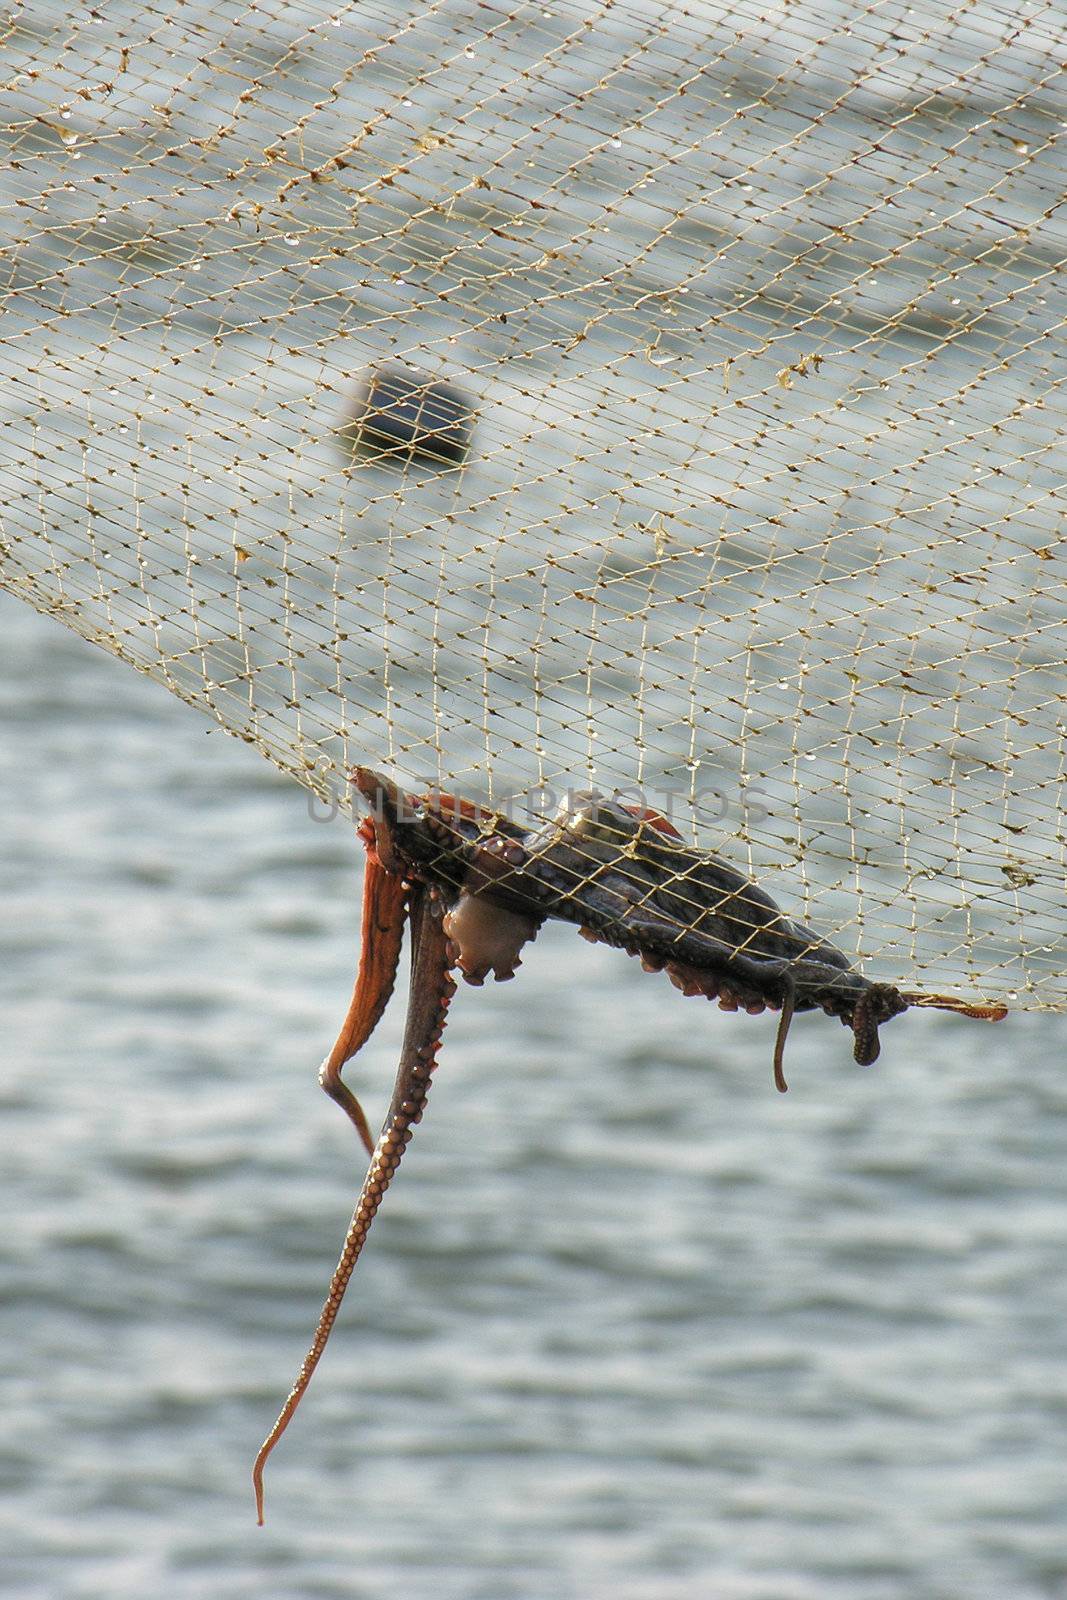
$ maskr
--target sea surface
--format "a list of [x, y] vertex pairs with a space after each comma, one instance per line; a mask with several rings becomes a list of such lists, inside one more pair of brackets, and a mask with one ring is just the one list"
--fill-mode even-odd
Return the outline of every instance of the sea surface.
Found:
[[[798, 1018], [790, 1040], [788, 1097], [772, 1089], [770, 1020], [727, 1016], [561, 927], [546, 927], [514, 982], [457, 995], [429, 1110], [382, 1211], [308, 1398], [267, 1469], [267, 1526], [255, 1526], [249, 1467], [303, 1356], [361, 1176], [361, 1153], [346, 1119], [316, 1087], [316, 1070], [346, 1004], [356, 951], [361, 855], [349, 823], [317, 820], [302, 790], [153, 684], [28, 608], [0, 596], [0, 1095], [4, 1148], [0, 1242], [0, 1592], [14, 1600], [382, 1600], [1051, 1600], [1067, 1593], [1067, 1023], [1051, 1015], [1015, 1016], [996, 1029], [935, 1013], [895, 1019], [873, 1070], [854, 1066], [846, 1033], [823, 1018]], [[398, 1000], [351, 1076], [372, 1109], [384, 1107], [402, 1023]]]
[[[423, 778], [671, 784], [687, 821], [885, 977], [1063, 1003], [1063, 874], [1056, 873], [1063, 606], [1055, 597], [1056, 305], [1060, 21], [1044, 0], [959, 6], [711, 3], [522, 6], [190, 0], [173, 10], [41, 0], [8, 19], [0, 370], [0, 579], [128, 656], [122, 663], [0, 593], [0, 1595], [32, 1600], [1067, 1600], [1067, 1018], [1028, 1010], [993, 1028], [934, 1012], [895, 1019], [873, 1070], [853, 1064], [848, 1033], [821, 1016], [795, 1022], [785, 1098], [771, 1084], [773, 1020], [727, 1016], [562, 927], [545, 927], [514, 982], [457, 995], [429, 1108], [379, 1217], [310, 1394], [267, 1468], [267, 1526], [256, 1528], [249, 1469], [305, 1352], [364, 1170], [361, 1147], [315, 1077], [346, 1006], [356, 960], [362, 854], [351, 824], [130, 664], [154, 672], [326, 796], [356, 755]], [[336, 438], [369, 371], [389, 360], [456, 382], [478, 411], [470, 465], [452, 475], [342, 459]], [[372, 1114], [386, 1106], [404, 1017], [400, 995], [350, 1077]], [[764, 839], [746, 801], [752, 782], [768, 804]], [[729, 808], [698, 815], [705, 781]]]

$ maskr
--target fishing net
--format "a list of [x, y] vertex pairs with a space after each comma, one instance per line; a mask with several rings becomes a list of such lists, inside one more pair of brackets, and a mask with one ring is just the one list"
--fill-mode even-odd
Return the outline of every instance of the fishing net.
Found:
[[1063, 306], [1055, 287], [1063, 19], [1043, 0], [949, 4], [574, 0], [515, 5], [193, 1], [75, 8], [41, 1], [6, 18], [2, 531], [0, 580], [7, 589], [162, 682], [328, 801], [347, 807], [351, 763], [544, 816], [573, 788], [619, 789], [668, 814], [684, 836], [722, 854], [880, 977], [1035, 1007], [1064, 1006], [1064, 549], [1054, 524], [1056, 404]]

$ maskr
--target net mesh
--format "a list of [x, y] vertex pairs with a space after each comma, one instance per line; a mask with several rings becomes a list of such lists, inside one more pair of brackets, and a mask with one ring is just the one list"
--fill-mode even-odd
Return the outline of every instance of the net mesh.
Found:
[[1057, 531], [1056, 391], [1062, 366], [1056, 138], [1064, 131], [1062, 17], [1042, 0], [926, 5], [793, 0], [657, 5], [608, 0], [394, 6], [188, 0], [82, 9], [40, 2], [6, 18], [4, 286], [0, 580], [7, 589], [160, 680], [324, 798], [345, 799], [347, 767], [370, 761], [415, 790], [429, 783], [544, 815], [571, 788], [636, 789], [690, 838], [721, 853], [878, 976], [1036, 1007], [1064, 1006], [1064, 545]]

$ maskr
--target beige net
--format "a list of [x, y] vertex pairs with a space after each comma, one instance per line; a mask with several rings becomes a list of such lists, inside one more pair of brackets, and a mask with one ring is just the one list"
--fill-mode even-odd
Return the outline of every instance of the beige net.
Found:
[[104, 3], [84, 10], [40, 1], [7, 17], [3, 513], [0, 580], [7, 589], [158, 679], [316, 792], [346, 804], [346, 767], [369, 761], [417, 790], [429, 783], [546, 813], [569, 788], [636, 786], [689, 837], [722, 854], [880, 977], [1035, 1007], [1064, 1006], [1064, 545], [1057, 531], [1056, 387], [1062, 367], [1056, 140], [1067, 124], [1055, 87], [1065, 39], [1055, 6], [767, 0], [667, 5], [604, 0], [501, 4]]

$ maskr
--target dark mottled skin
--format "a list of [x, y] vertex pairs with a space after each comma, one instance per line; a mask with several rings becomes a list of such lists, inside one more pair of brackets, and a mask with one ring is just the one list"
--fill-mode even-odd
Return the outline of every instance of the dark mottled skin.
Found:
[[376, 834], [388, 833], [390, 850], [448, 895], [472, 892], [516, 911], [573, 922], [599, 940], [643, 957], [647, 966], [665, 968], [680, 988], [714, 997], [724, 988], [739, 1004], [823, 1010], [853, 1027], [856, 1059], [866, 1065], [878, 1058], [878, 1025], [907, 1008], [908, 1003], [895, 988], [863, 978], [836, 948], [784, 914], [769, 895], [715, 855], [689, 847], [651, 818], [637, 818], [617, 802], [595, 795], [580, 797], [570, 809], [530, 833], [487, 812], [479, 820], [434, 810], [432, 796], [427, 803], [412, 800], [388, 780], [360, 768], [355, 781], [373, 808]]

